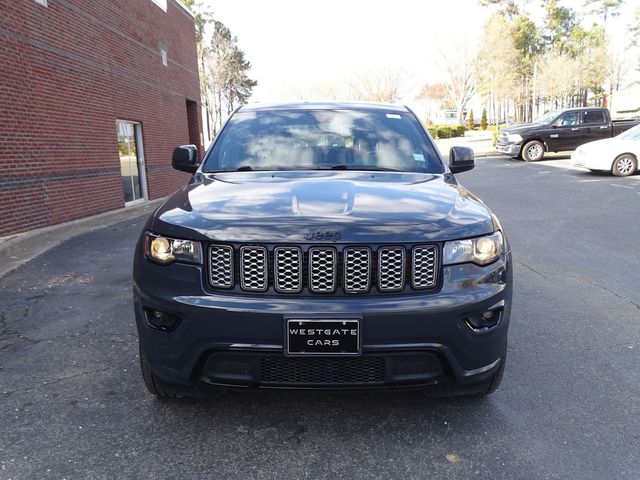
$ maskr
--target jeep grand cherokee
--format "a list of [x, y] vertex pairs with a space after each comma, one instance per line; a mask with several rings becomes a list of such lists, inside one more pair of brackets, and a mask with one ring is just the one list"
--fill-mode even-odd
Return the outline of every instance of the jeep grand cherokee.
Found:
[[459, 184], [453, 174], [474, 168], [473, 151], [462, 147], [451, 148], [448, 166], [416, 116], [406, 107], [368, 104], [300, 104], [243, 106], [231, 116], [200, 163], [193, 144], [174, 149], [173, 168], [194, 173], [186, 185], [159, 207], [146, 223], [134, 258], [134, 298], [143, 378], [148, 389], [157, 396], [202, 395], [218, 387], [294, 388], [302, 389], [413, 388], [440, 394], [487, 394], [497, 389], [504, 371], [511, 302], [511, 253], [499, 221], [480, 200]]

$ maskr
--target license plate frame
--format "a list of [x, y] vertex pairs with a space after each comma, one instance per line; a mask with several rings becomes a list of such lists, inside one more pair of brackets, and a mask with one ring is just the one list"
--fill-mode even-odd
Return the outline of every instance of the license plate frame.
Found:
[[[288, 356], [358, 356], [362, 354], [361, 341], [361, 323], [359, 318], [333, 319], [289, 318], [285, 320], [284, 345], [284, 354]], [[338, 345], [325, 344], [325, 340], [338, 340]], [[314, 342], [322, 340], [323, 344], [307, 345], [308, 339]], [[326, 329], [332, 332], [326, 335]], [[305, 330], [304, 335], [298, 332]], [[292, 330], [298, 331], [292, 335]], [[336, 334], [335, 329], [341, 333]], [[311, 334], [308, 330], [314, 330]], [[355, 335], [352, 333], [355, 328]], [[344, 343], [340, 344], [343, 339]]]

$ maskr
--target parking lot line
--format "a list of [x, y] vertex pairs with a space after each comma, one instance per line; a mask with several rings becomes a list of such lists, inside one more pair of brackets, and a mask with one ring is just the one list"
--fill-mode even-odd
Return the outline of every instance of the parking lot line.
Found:
[[615, 184], [611, 184], [612, 186], [621, 187], [619, 188], [624, 188], [633, 189], [633, 187], [625, 185]]

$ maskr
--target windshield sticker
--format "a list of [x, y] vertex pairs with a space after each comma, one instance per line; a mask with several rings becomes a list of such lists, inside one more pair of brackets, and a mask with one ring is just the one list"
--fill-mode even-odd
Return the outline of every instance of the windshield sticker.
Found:
[[420, 162], [425, 162], [425, 159], [423, 154], [414, 153], [413, 156], [414, 160]]
[[391, 114], [387, 113], [386, 116], [388, 118], [397, 119], [401, 119], [401, 116], [398, 114]]

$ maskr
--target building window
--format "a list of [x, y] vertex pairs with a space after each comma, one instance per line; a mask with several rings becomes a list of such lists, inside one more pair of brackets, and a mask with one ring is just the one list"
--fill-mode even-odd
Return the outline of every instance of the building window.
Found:
[[166, 47], [162, 47], [160, 48], [162, 63], [165, 66], [169, 65], [168, 64], [168, 55]]
[[147, 189], [144, 162], [144, 151], [142, 143], [142, 136], [141, 125], [138, 123], [118, 120], [116, 123], [117, 129], [118, 147], [124, 198], [125, 204], [142, 200], [147, 199]]
[[167, 0], [150, 0], [164, 11], [166, 12], [167, 10]]

